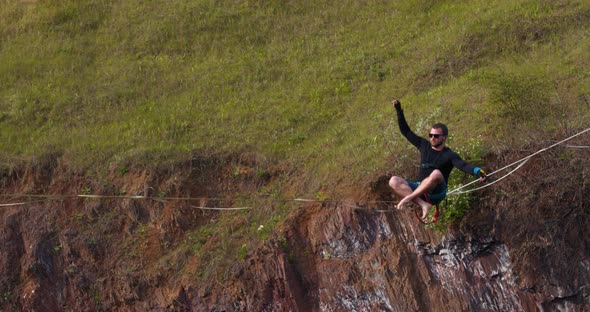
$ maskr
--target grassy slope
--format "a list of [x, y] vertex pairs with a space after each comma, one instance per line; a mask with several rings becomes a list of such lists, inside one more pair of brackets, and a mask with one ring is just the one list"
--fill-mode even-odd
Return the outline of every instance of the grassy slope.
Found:
[[383, 168], [388, 157], [401, 141], [392, 122], [391, 98], [400, 97], [406, 106], [411, 123], [423, 134], [432, 120], [446, 120], [455, 136], [453, 146], [466, 145], [465, 137], [482, 136], [490, 146], [505, 133], [501, 129], [517, 119], [525, 130], [541, 128], [533, 122], [542, 121], [552, 131], [587, 124], [588, 117], [580, 114], [590, 91], [588, 40], [590, 6], [582, 1], [563, 4], [548, 1], [444, 2], [410, 1], [395, 5], [380, 1], [340, 3], [267, 1], [260, 3], [241, 2], [171, 1], [138, 5], [129, 1], [42, 1], [30, 4], [4, 0], [1, 11], [0, 81], [1, 149], [6, 155], [27, 157], [51, 151], [64, 152], [72, 165], [82, 167], [129, 158], [138, 160], [155, 155], [183, 157], [195, 150], [219, 151], [254, 150], [267, 155], [313, 162], [315, 169], [328, 172], [346, 165], [355, 174]]
[[[532, 136], [545, 135], [557, 137], [589, 125], [590, 81], [590, 4], [586, 1], [480, 1], [345, 1], [201, 1], [173, 0], [160, 2], [110, 1], [27, 1], [3, 0], [0, 9], [0, 148], [4, 164], [56, 152], [62, 154], [61, 161], [78, 170], [91, 170], [126, 163], [155, 166], [165, 161], [181, 161], [195, 153], [212, 155], [248, 151], [301, 166], [300, 175], [311, 181], [302, 192], [315, 194], [334, 181], [355, 181], [413, 164], [416, 153], [399, 134], [390, 102], [394, 96], [401, 99], [411, 126], [423, 135], [434, 121], [447, 122], [453, 135], [449, 144], [469, 160], [476, 161], [489, 149], [500, 151], [520, 146]], [[251, 232], [256, 234], [258, 224], [277, 223], [281, 211], [260, 211], [250, 215]], [[194, 235], [213, 230], [204, 226]]]

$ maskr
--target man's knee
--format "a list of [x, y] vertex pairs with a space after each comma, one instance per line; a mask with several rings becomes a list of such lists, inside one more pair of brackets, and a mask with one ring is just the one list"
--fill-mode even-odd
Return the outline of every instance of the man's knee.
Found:
[[406, 183], [404, 178], [398, 177], [399, 176], [394, 176], [390, 178], [389, 182], [389, 186], [394, 190], [399, 189], [400, 185], [401, 185], [404, 183]]
[[437, 169], [435, 169], [430, 175], [429, 177], [431, 178], [433, 182], [435, 182], [439, 183], [444, 181], [444, 177], [441, 171]]

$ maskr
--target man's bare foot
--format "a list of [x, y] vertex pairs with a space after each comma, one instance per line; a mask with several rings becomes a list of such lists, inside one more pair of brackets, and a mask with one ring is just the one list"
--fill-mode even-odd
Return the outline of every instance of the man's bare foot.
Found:
[[426, 202], [427, 203], [422, 204], [421, 206], [422, 210], [422, 214], [421, 219], [424, 220], [425, 220], [428, 215], [428, 213], [432, 205]]

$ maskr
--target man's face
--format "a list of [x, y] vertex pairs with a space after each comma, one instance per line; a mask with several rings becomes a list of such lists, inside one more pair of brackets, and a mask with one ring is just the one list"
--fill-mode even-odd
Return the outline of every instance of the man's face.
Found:
[[435, 148], [439, 147], [444, 144], [445, 140], [446, 140], [446, 136], [443, 135], [442, 129], [438, 128], [433, 128], [431, 129], [430, 130], [429, 135], [431, 146]]

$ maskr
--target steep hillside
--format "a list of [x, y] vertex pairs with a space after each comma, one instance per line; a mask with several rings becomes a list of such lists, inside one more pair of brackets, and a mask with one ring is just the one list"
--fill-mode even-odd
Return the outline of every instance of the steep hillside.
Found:
[[[95, 184], [83, 177], [73, 176], [53, 161], [28, 172], [17, 172], [5, 177], [4, 193], [78, 194], [81, 189], [90, 187], [105, 198], [58, 197], [50, 198], [19, 198], [28, 204], [2, 207], [0, 239], [4, 248], [0, 259], [2, 274], [2, 310], [32, 310], [55, 311], [63, 309], [87, 310], [268, 311], [333, 311], [366, 310], [397, 311], [584, 311], [590, 308], [589, 269], [590, 240], [582, 235], [590, 224], [590, 204], [587, 198], [589, 163], [586, 151], [561, 147], [536, 156], [511, 177], [479, 192], [463, 220], [442, 233], [419, 223], [411, 210], [395, 211], [385, 179], [377, 178], [354, 192], [342, 190], [344, 196], [336, 200], [299, 203], [283, 222], [269, 232], [262, 233], [261, 224], [248, 224], [247, 212], [202, 210], [195, 207], [237, 202], [236, 193], [257, 191], [276, 182], [286, 168], [272, 165], [266, 178], [247, 174], [249, 167], [238, 157], [219, 159], [202, 159], [167, 172], [132, 171], [124, 174], [114, 173], [111, 181]], [[524, 151], [485, 159], [491, 164], [508, 163], [528, 154]], [[123, 189], [130, 195], [149, 195], [165, 191], [169, 196], [132, 199], [116, 192]], [[240, 247], [234, 245], [247, 235], [243, 228], [249, 228], [256, 234]], [[237, 176], [230, 169], [238, 164], [245, 175]], [[178, 197], [200, 198], [199, 204]]]
[[513, 135], [517, 131], [545, 134], [582, 128], [590, 122], [586, 113], [590, 95], [589, 54], [590, 5], [585, 1], [446, 1], [346, 2], [216, 1], [175, 0], [138, 5], [135, 1], [32, 1], [8, 0], [0, 9], [0, 150], [8, 164], [22, 159], [33, 160], [47, 154], [60, 153], [71, 168], [99, 175], [101, 167], [187, 162], [193, 155], [251, 152], [301, 165], [316, 182], [304, 191], [317, 192], [323, 183], [339, 179], [359, 179], [392, 165], [391, 158], [409, 153], [406, 142], [397, 134], [390, 103], [395, 96], [407, 105], [408, 119], [416, 131], [424, 136], [428, 124], [442, 120], [450, 126], [453, 146], [471, 152], [463, 156], [476, 160], [488, 151], [468, 148], [473, 144], [497, 149], [522, 144], [523, 137]]
[[[425, 135], [433, 122], [446, 122], [450, 130], [448, 145], [466, 160], [493, 171], [590, 126], [590, 2], [582, 1], [503, 0], [499, 1], [192, 1], [5, 0], [0, 10], [0, 311], [121, 310], [291, 311], [372, 310], [397, 311], [580, 311], [589, 310], [589, 241], [583, 235], [588, 227], [588, 134], [578, 137], [567, 144], [541, 153], [502, 182], [468, 195], [450, 196], [441, 219], [435, 226], [421, 226], [411, 211], [393, 211], [394, 200], [385, 181], [393, 174], [411, 178], [416, 175], [417, 151], [400, 135], [391, 102], [394, 97], [402, 101], [409, 124], [420, 135]], [[471, 180], [459, 171], [449, 178], [451, 189]]]

